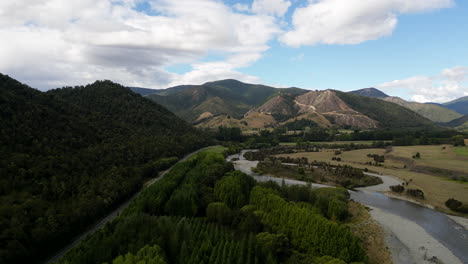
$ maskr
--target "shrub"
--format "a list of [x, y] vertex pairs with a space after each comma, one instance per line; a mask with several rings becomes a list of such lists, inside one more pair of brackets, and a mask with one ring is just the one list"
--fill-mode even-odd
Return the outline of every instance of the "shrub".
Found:
[[406, 189], [401, 185], [393, 185], [395, 186], [390, 186], [391, 191], [399, 193], [401, 193]]
[[407, 194], [417, 198], [424, 199], [424, 194], [422, 190], [416, 189], [408, 189], [407, 192]]

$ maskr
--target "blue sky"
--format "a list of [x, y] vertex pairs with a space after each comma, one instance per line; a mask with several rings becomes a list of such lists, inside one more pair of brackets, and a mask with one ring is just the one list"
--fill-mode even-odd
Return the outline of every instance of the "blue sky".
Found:
[[456, 7], [419, 14], [402, 15], [399, 19], [398, 24], [392, 35], [354, 45], [329, 45], [321, 44], [296, 48], [283, 45], [275, 41], [262, 59], [250, 67], [242, 69], [243, 72], [259, 76], [268, 83], [273, 83], [318, 89], [330, 88], [344, 90], [350, 90], [373, 86], [392, 80], [403, 79], [416, 75], [433, 76], [439, 74], [442, 69], [468, 65], [468, 1], [458, 1]]
[[0, 2], [0, 37], [10, 40], [0, 44], [0, 71], [42, 90], [63, 86], [87, 84], [99, 79], [109, 79], [126, 85], [159, 89], [181, 84], [198, 84], [219, 79], [232, 78], [247, 82], [284, 87], [294, 86], [311, 89], [337, 89], [345, 91], [374, 86], [389, 94], [420, 102], [433, 101], [442, 102], [468, 95], [468, 2], [460, 0], [385, 0], [373, 1], [351, 0], [189, 0], [83, 0], [78, 2], [62, 0], [41, 0], [33, 5], [27, 0], [8, 0]]

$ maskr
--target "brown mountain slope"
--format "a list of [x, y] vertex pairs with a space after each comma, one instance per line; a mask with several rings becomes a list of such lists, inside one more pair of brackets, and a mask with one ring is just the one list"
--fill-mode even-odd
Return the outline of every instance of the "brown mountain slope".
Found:
[[305, 118], [313, 121], [320, 126], [327, 127], [333, 124], [340, 126], [347, 126], [361, 128], [377, 128], [378, 122], [369, 118], [354, 110], [338, 97], [334, 91], [330, 90], [324, 91], [310, 91], [304, 94], [295, 97], [285, 96], [278, 96], [274, 97], [259, 107], [248, 112], [245, 116], [252, 118], [252, 114], [262, 114], [263, 119], [265, 114], [275, 117], [274, 123], [280, 123], [284, 124]]
[[333, 112], [339, 112], [343, 111], [348, 112], [355, 112], [345, 103], [338, 97], [336, 95], [333, 91], [329, 90], [323, 91], [311, 91], [305, 94], [296, 97], [295, 102], [300, 108], [299, 112], [304, 113], [314, 110], [320, 113]]
[[272, 115], [276, 115], [274, 114], [280, 115], [291, 116], [296, 114], [298, 110], [293, 102], [280, 95], [274, 97], [259, 107], [255, 109], [253, 109], [246, 113], [245, 116], [246, 117], [255, 113], [266, 113]]

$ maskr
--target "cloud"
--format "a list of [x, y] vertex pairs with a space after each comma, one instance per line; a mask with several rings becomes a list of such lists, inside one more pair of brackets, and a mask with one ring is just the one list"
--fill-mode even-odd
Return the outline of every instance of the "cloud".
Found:
[[370, 0], [309, 0], [308, 5], [304, 7], [295, 9], [292, 19], [292, 29], [280, 37], [281, 41], [288, 45], [297, 47], [302, 45], [327, 44], [357, 44], [368, 40], [372, 40], [391, 35], [398, 22], [398, 15], [408, 13], [422, 12], [437, 9], [450, 7], [454, 4], [453, 0], [380, 0], [376, 1]]
[[[274, 16], [236, 13], [232, 8], [217, 0], [186, 0], [182, 1], [162, 0], [153, 0], [149, 1], [154, 17], [135, 9], [140, 0], [83, 0], [79, 1], [47, 0], [28, 1], [24, 0], [0, 0], [0, 37], [4, 40], [0, 44], [0, 72], [6, 73], [35, 87], [46, 89], [59, 86], [88, 83], [98, 79], [110, 79], [126, 85], [162, 88], [179, 80], [198, 80], [198, 82], [210, 81], [228, 76], [249, 79], [255, 78], [238, 72], [237, 67], [246, 67], [260, 58], [262, 53], [269, 49], [268, 42], [281, 32]], [[166, 71], [167, 67], [176, 64], [191, 64], [194, 72], [180, 75]], [[219, 62], [199, 63], [210, 51], [224, 54], [225, 60]]]
[[410, 94], [412, 100], [418, 102], [434, 102], [443, 103], [468, 95], [468, 85], [466, 81], [468, 78], [468, 67], [457, 66], [452, 68], [442, 70], [441, 73], [436, 76], [415, 76], [400, 80], [395, 80], [375, 86], [380, 89], [389, 91], [393, 89], [407, 89]]
[[288, 10], [291, 5], [291, 1], [281, 0], [253, 0], [251, 8], [252, 12], [260, 14], [275, 15], [280, 17], [284, 15]]

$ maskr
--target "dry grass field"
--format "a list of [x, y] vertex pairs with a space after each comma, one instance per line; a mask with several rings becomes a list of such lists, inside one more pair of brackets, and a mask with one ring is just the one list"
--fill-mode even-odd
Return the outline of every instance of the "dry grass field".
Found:
[[[320, 144], [335, 145], [352, 144], [350, 143], [357, 145], [372, 145], [374, 141], [333, 141], [331, 142], [310, 142], [308, 143], [315, 144]], [[282, 145], [296, 145], [296, 143], [294, 142], [283, 142], [279, 144]], [[392, 142], [390, 141], [384, 141], [387, 142]]]
[[439, 146], [420, 146], [398, 147], [394, 147], [391, 154], [398, 157], [402, 157], [411, 159], [413, 155], [415, 155], [418, 151], [422, 157], [419, 159], [415, 159], [414, 161], [416, 165], [426, 166], [459, 171], [463, 172], [468, 173], [468, 157], [463, 154], [468, 152], [468, 147], [454, 147], [450, 145], [443, 145]]
[[442, 211], [454, 213], [444, 206], [445, 201], [450, 198], [454, 198], [468, 204], [468, 183], [464, 183], [452, 180], [446, 177], [440, 177], [427, 174], [410, 171], [410, 169], [405, 167], [405, 162], [393, 159], [386, 159], [382, 166], [372, 166], [365, 163], [373, 159], [367, 157], [367, 154], [391, 155], [407, 159], [412, 157], [416, 152], [420, 152], [421, 156], [420, 160], [415, 161], [417, 164], [452, 170], [463, 170], [468, 173], [468, 157], [452, 146], [447, 146], [444, 152], [441, 151], [443, 146], [412, 146], [410, 147], [397, 147], [391, 152], [386, 154], [384, 149], [363, 149], [343, 152], [340, 156], [343, 161], [331, 161], [334, 156], [334, 150], [324, 150], [320, 152], [308, 152], [289, 154], [283, 154], [277, 156], [289, 156], [294, 158], [305, 157], [310, 161], [316, 160], [329, 162], [333, 164], [349, 165], [355, 167], [364, 169], [364, 168], [387, 175], [393, 175], [405, 181], [411, 181], [408, 188], [417, 188], [422, 190], [425, 194], [426, 200], [421, 202], [427, 203]]

